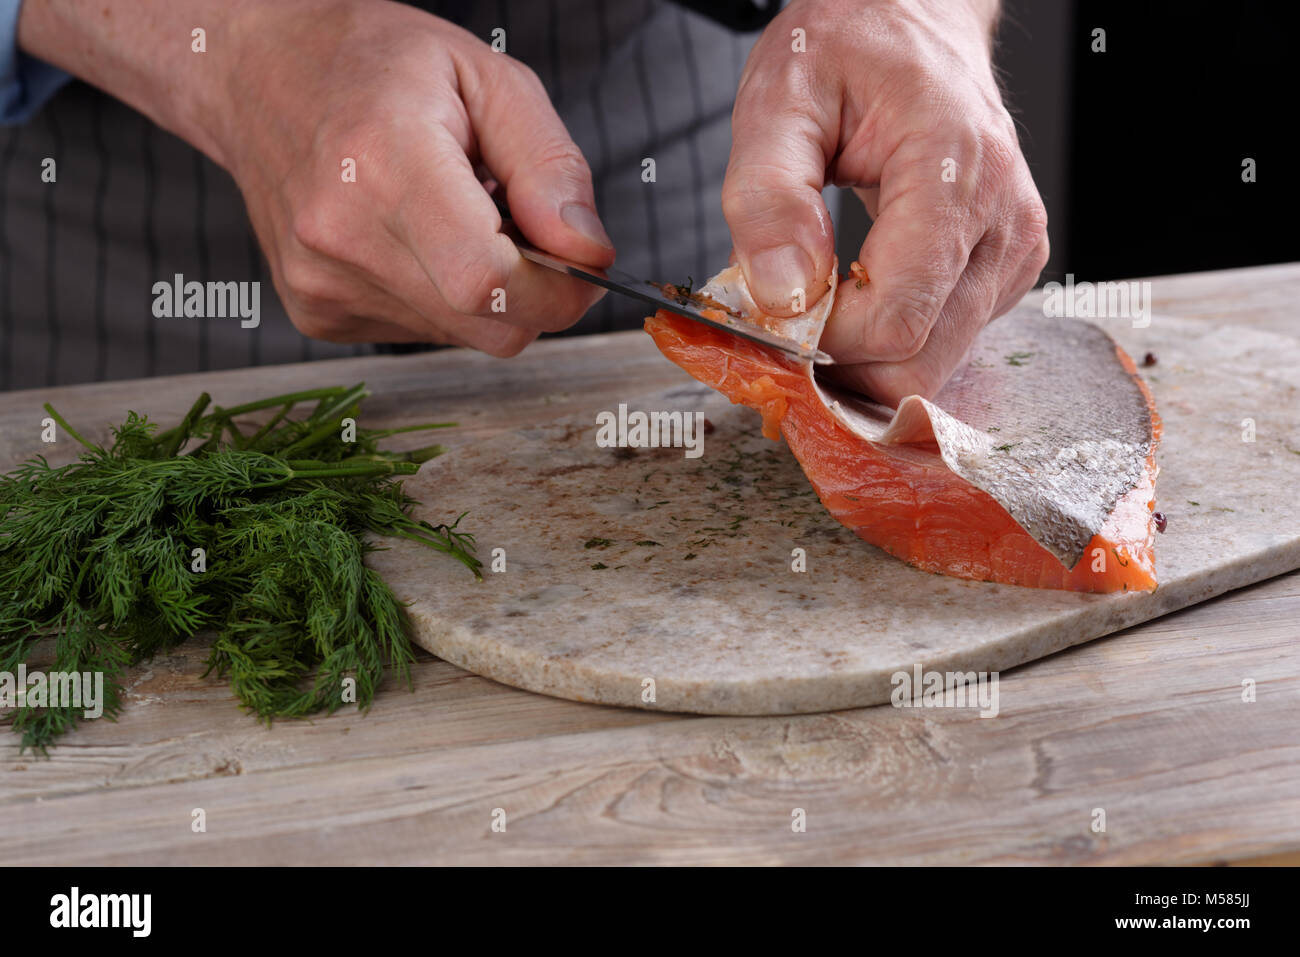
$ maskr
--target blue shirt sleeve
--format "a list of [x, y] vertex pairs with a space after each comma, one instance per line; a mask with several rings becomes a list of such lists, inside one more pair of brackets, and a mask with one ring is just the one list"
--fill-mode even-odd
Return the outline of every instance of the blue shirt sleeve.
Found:
[[24, 123], [31, 119], [57, 90], [71, 79], [69, 74], [20, 51], [17, 46], [17, 25], [22, 0], [0, 0], [0, 125], [14, 125]]

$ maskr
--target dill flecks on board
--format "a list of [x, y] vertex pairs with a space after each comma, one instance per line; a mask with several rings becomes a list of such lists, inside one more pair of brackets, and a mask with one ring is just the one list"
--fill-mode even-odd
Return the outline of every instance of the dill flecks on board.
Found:
[[[61, 433], [86, 447], [78, 463], [55, 468], [38, 456], [0, 478], [0, 671], [15, 673], [45, 639], [54, 637], [53, 672], [104, 672], [103, 714], [117, 714], [125, 668], [206, 629], [215, 633], [207, 670], [228, 679], [243, 704], [264, 719], [335, 710], [344, 700], [344, 679], [354, 677], [357, 706], [367, 707], [388, 664], [406, 681], [413, 656], [403, 608], [384, 581], [363, 564], [368, 533], [405, 537], [446, 553], [480, 576], [472, 536], [453, 524], [436, 526], [410, 518], [411, 500], [397, 479], [444, 451], [436, 445], [402, 453], [379, 450], [377, 441], [390, 435], [452, 425], [441, 423], [383, 430], [355, 428], [355, 442], [344, 443], [344, 418], [357, 420], [366, 389], [363, 384], [281, 395], [226, 409], [212, 408], [205, 392], [178, 426], [164, 431], [132, 411], [105, 448], [88, 443], [49, 405], [44, 406]], [[75, 724], [83, 709], [22, 705], [13, 712], [12, 729], [22, 735], [22, 747], [43, 750]], [[241, 430], [235, 418], [274, 410], [263, 426]], [[307, 417], [291, 418], [296, 406], [317, 402]], [[196, 549], [203, 549], [204, 570], [196, 570]]]

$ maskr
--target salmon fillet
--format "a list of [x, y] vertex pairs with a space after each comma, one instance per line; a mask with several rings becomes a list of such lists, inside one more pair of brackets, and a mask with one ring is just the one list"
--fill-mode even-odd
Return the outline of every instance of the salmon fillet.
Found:
[[764, 436], [786, 441], [827, 510], [839, 521], [868, 542], [921, 569], [955, 577], [1032, 587], [1095, 592], [1155, 590], [1154, 521], [1155, 448], [1161, 426], [1149, 391], [1137, 373], [1132, 359], [1116, 345], [1117, 358], [1140, 388], [1151, 417], [1152, 438], [1144, 469], [1135, 484], [1124, 492], [1072, 568], [1037, 541], [991, 495], [962, 478], [946, 465], [935, 443], [883, 444], [862, 439], [832, 415], [814, 388], [805, 366], [772, 349], [659, 309], [644, 325], [662, 352], [698, 380], [761, 414]]

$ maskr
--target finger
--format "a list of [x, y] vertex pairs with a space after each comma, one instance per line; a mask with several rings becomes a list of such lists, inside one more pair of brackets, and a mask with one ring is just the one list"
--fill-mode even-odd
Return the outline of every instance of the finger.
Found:
[[[445, 131], [433, 130], [423, 145], [422, 162], [425, 168], [439, 171], [436, 180], [428, 180], [399, 207], [393, 231], [400, 243], [409, 249], [449, 312], [502, 322], [535, 332], [556, 331], [571, 325], [601, 296], [601, 289], [524, 260], [511, 240], [500, 232], [501, 220], [495, 205], [480, 185], [461, 147]], [[417, 279], [409, 275], [394, 281], [402, 286], [402, 298], [410, 304], [428, 298]]]
[[290, 313], [297, 327], [305, 334], [317, 340], [341, 344], [378, 343], [414, 343], [431, 342], [428, 338], [397, 324], [362, 316], [342, 315], [324, 321], [319, 317], [308, 317], [304, 323]]
[[942, 181], [940, 158], [960, 154], [956, 147], [913, 140], [904, 142], [888, 160], [882, 173], [878, 213], [858, 257], [870, 280], [864, 283], [849, 282], [842, 285], [820, 346], [840, 362], [899, 361], [920, 352], [983, 233], [985, 215], [973, 196], [974, 184], [965, 182], [960, 172], [956, 183]]
[[446, 337], [453, 344], [473, 349], [498, 358], [508, 358], [516, 355], [537, 338], [538, 332], [485, 317], [467, 317], [467, 321], [451, 327], [452, 331]]
[[846, 386], [895, 407], [906, 396], [915, 394], [933, 398], [963, 360], [971, 344], [985, 325], [1001, 293], [995, 256], [982, 245], [972, 253], [969, 266], [956, 283], [923, 348], [913, 356], [898, 362], [876, 362], [835, 367], [835, 378]]
[[305, 335], [318, 340], [344, 344], [384, 342], [401, 343], [431, 341], [417, 326], [413, 329], [410, 324], [396, 321], [388, 318], [401, 309], [391, 308], [380, 313], [383, 318], [354, 313], [334, 302], [326, 306], [306, 304], [290, 293], [281, 297], [286, 312], [296, 328]]
[[[560, 331], [573, 323], [604, 293], [600, 289], [524, 261], [511, 241], [493, 231], [501, 222], [494, 203], [479, 204], [487, 193], [466, 195], [462, 204], [454, 197], [430, 191], [404, 203], [397, 214], [418, 225], [413, 235], [400, 223], [369, 234], [364, 242], [346, 228], [358, 211], [319, 205], [299, 210], [283, 258], [288, 262], [288, 287], [321, 306], [335, 301], [344, 303], [348, 315], [358, 312], [355, 302], [359, 289], [390, 292], [411, 311], [403, 321], [427, 341], [441, 341], [459, 325], [474, 326], [480, 317], [520, 327], [532, 334], [521, 337], [488, 331], [484, 350], [496, 355], [500, 348], [517, 352], [540, 331]], [[439, 215], [448, 217], [451, 225], [445, 230], [427, 218]], [[453, 302], [473, 302], [474, 314]], [[454, 156], [459, 148], [452, 145], [444, 156]], [[410, 316], [423, 317], [418, 324]]]
[[822, 195], [829, 150], [833, 148], [833, 133], [828, 136], [823, 118], [794, 105], [786, 84], [743, 81], [736, 98], [732, 123], [733, 142], [722, 192], [722, 209], [731, 231], [735, 250], [751, 292], [761, 309], [770, 314], [789, 317], [795, 313], [795, 290], [804, 290], [805, 307], [811, 307], [821, 294], [824, 279], [830, 274], [834, 253], [833, 229]]
[[316, 315], [305, 315], [287, 307], [291, 319], [299, 331], [313, 339], [340, 344], [379, 343], [406, 343], [429, 342], [428, 338], [401, 325], [364, 316], [340, 314], [327, 317]]
[[1033, 249], [1023, 262], [1012, 280], [1004, 286], [1000, 297], [994, 308], [992, 317], [996, 318], [1006, 313], [1022, 301], [1024, 297], [1035, 285], [1050, 256], [1050, 248], [1048, 236], [1044, 232]]
[[[415, 259], [407, 249], [394, 250], [393, 263], [401, 266], [395, 274], [391, 269], [384, 289], [358, 276], [352, 277], [357, 286], [368, 290], [365, 295], [348, 303], [342, 310], [348, 317], [377, 316], [405, 331], [407, 338], [396, 338], [389, 341], [431, 341], [471, 348], [499, 358], [514, 356], [538, 337], [538, 329], [519, 326], [490, 316], [463, 315], [452, 311], [442, 300]], [[553, 321], [557, 329], [564, 327]]]
[[383, 314], [400, 323], [428, 341], [440, 341], [477, 350], [499, 358], [514, 356], [536, 339], [539, 331], [558, 331], [570, 324], [572, 320], [558, 318], [556, 313], [547, 313], [548, 322], [540, 322], [534, 327], [513, 324], [499, 317], [461, 314], [451, 309], [432, 286], [419, 264], [406, 249], [394, 252], [394, 264], [399, 268], [386, 280], [391, 293], [383, 292], [390, 304]]
[[432, 313], [426, 309], [416, 309], [381, 290], [374, 288], [375, 298], [344, 310], [344, 322], [365, 322], [362, 327], [366, 335], [373, 335], [371, 326], [381, 323], [391, 338], [379, 339], [339, 339], [334, 341], [432, 342], [470, 348], [501, 359], [516, 355], [537, 338], [537, 332], [491, 318], [475, 316], [451, 316]]
[[388, 243], [381, 282], [370, 267], [354, 265], [300, 252], [286, 260], [272, 260], [273, 277], [286, 308], [296, 327], [313, 338], [336, 342], [430, 342], [470, 347], [501, 358], [515, 355], [536, 338], [537, 332], [491, 318], [458, 314], [447, 306], [410, 250], [395, 242]]
[[500, 358], [515, 356], [537, 338], [537, 333], [495, 320], [481, 317], [465, 317], [461, 322], [432, 321], [429, 315], [417, 311], [374, 287], [370, 296], [351, 304], [336, 304], [324, 310], [310, 311], [296, 303], [285, 303], [299, 329], [314, 338], [340, 343], [379, 342], [402, 343], [425, 342], [470, 348]]
[[[349, 273], [348, 267], [313, 256], [290, 237], [290, 256], [283, 256], [278, 245], [264, 246], [274, 286], [290, 320], [299, 331], [310, 338], [337, 343], [428, 341], [408, 324], [394, 321], [388, 309], [368, 316], [358, 315], [342, 303], [343, 297], [353, 295], [358, 288], [369, 288], [379, 293], [363, 276], [359, 281]], [[257, 230], [261, 219], [250, 204], [250, 215]]]
[[462, 82], [461, 94], [477, 137], [482, 161], [508, 192], [511, 214], [526, 238], [540, 248], [582, 263], [603, 267], [612, 264], [615, 250], [597, 214], [591, 172], [535, 74], [518, 61], [500, 55], [491, 57], [491, 70], [485, 70], [480, 63], [466, 64], [475, 82]]
[[[604, 289], [554, 272], [520, 258], [503, 285], [496, 286], [486, 310], [470, 313], [458, 311], [431, 282], [421, 263], [406, 248], [394, 248], [386, 273], [386, 286], [407, 306], [423, 317], [427, 326], [450, 331], [468, 339], [468, 343], [494, 355], [499, 354], [491, 344], [505, 337], [526, 344], [542, 332], [559, 332], [569, 327], [606, 294]], [[529, 334], [523, 338], [505, 336], [509, 327]]]

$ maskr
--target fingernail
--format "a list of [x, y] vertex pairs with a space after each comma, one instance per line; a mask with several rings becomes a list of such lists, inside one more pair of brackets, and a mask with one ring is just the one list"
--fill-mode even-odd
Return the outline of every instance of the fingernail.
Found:
[[613, 249], [613, 244], [603, 227], [597, 214], [588, 206], [578, 203], [570, 203], [563, 206], [560, 211], [561, 219], [571, 228], [590, 241], [606, 248]]
[[759, 303], [767, 308], [784, 306], [783, 312], [791, 312], [799, 289], [806, 299], [812, 278], [813, 264], [809, 256], [797, 245], [787, 245], [761, 251], [751, 259], [748, 279]]

